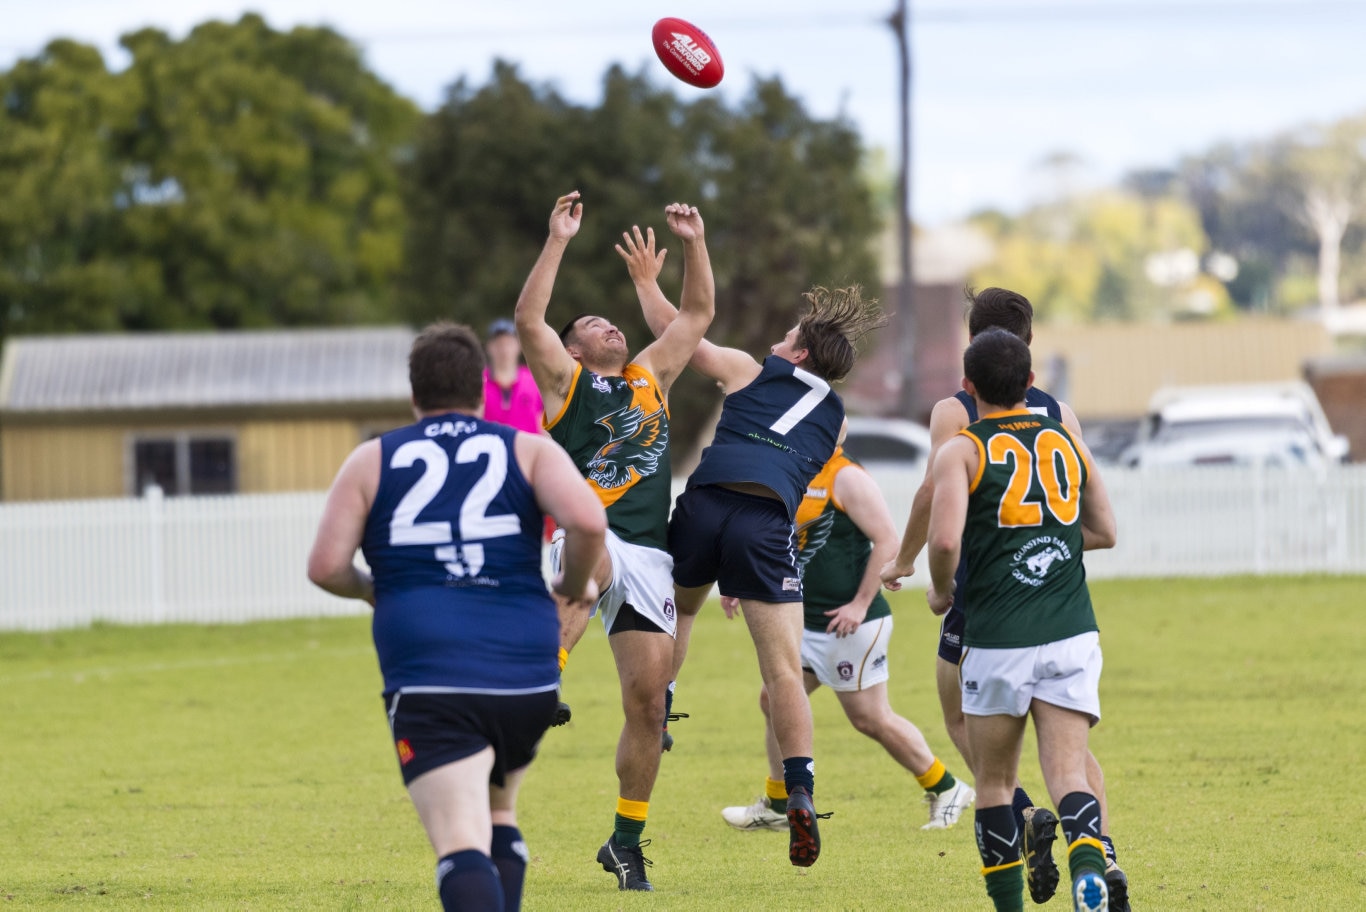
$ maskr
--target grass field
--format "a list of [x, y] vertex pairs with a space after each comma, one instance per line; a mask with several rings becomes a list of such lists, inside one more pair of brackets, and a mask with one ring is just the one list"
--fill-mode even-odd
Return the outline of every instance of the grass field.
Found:
[[[400, 783], [388, 741], [367, 622], [362, 618], [213, 627], [100, 628], [40, 635], [0, 635], [0, 900], [17, 908], [298, 909], [436, 909], [430, 852]], [[1091, 742], [1107, 773], [1114, 834], [1136, 909], [1255, 910], [1366, 907], [1366, 580], [1359, 578], [1110, 581], [1093, 585], [1107, 660], [1101, 692], [1106, 716]], [[616, 686], [603, 631], [594, 626], [569, 665], [565, 689], [575, 721], [549, 734], [523, 791], [521, 823], [533, 854], [525, 910], [986, 909], [969, 818], [950, 832], [920, 832], [924, 811], [913, 779], [846, 723], [829, 692], [815, 695], [818, 808], [836, 812], [822, 827], [825, 853], [811, 870], [790, 867], [783, 834], [732, 832], [719, 818], [722, 805], [748, 803], [761, 788], [765, 770], [756, 704], [757, 672], [744, 628], [710, 605], [699, 622], [675, 706], [693, 717], [674, 726], [678, 745], [664, 760], [647, 832], [655, 895], [622, 895], [592, 857], [610, 831], [616, 791], [612, 760], [619, 719]], [[962, 770], [939, 721], [931, 667], [935, 624], [916, 591], [897, 597], [891, 689], [893, 707], [919, 724], [951, 769]], [[1022, 775], [1033, 794], [1043, 796], [1034, 753], [1027, 749]]]

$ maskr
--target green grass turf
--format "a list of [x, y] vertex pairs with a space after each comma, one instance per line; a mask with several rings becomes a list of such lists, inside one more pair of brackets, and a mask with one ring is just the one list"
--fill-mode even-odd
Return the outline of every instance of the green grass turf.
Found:
[[[39, 635], [0, 635], [0, 902], [17, 908], [304, 909], [436, 909], [432, 857], [400, 782], [389, 744], [366, 620], [360, 618], [212, 627], [99, 628]], [[1366, 580], [1359, 578], [1110, 581], [1093, 585], [1107, 661], [1101, 687], [1105, 716], [1091, 742], [1106, 771], [1114, 834], [1138, 910], [1232, 910], [1366, 907], [1366, 793], [1361, 774], [1366, 745]], [[745, 630], [710, 604], [699, 621], [675, 707], [693, 717], [674, 725], [678, 746], [665, 757], [647, 828], [655, 895], [622, 895], [592, 857], [610, 831], [616, 791], [612, 762], [620, 711], [610, 655], [600, 627], [594, 626], [570, 662], [565, 685], [575, 721], [549, 734], [522, 792], [521, 822], [533, 855], [524, 908], [530, 909], [988, 909], [968, 818], [954, 830], [925, 833], [919, 789], [875, 744], [851, 730], [830, 693], [815, 694], [818, 809], [836, 812], [823, 826], [825, 851], [815, 868], [790, 867], [783, 834], [732, 832], [719, 818], [721, 806], [750, 802], [766, 774], [756, 704], [757, 672]], [[917, 591], [896, 597], [890, 693], [894, 708], [920, 725], [951, 770], [963, 769], [942, 731], [931, 678], [935, 624]], [[1021, 771], [1033, 795], [1044, 796], [1031, 743]]]

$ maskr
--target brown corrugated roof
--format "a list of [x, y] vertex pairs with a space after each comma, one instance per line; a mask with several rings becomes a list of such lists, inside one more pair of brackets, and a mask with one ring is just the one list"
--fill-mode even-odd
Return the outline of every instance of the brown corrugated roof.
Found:
[[0, 413], [84, 412], [286, 405], [349, 402], [405, 402], [409, 396], [407, 358], [415, 333], [406, 327], [13, 337], [6, 341], [0, 369]]

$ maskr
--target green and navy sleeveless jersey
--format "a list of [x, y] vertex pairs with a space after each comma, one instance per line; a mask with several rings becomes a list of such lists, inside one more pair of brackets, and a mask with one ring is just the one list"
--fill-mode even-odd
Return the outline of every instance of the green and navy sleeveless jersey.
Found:
[[382, 435], [380, 481], [363, 533], [362, 550], [374, 577], [375, 603], [372, 630], [386, 692], [415, 688], [478, 693], [530, 693], [554, 689], [558, 683], [559, 620], [541, 573], [543, 518], [532, 489], [515, 460], [515, 429], [463, 414], [449, 412]]
[[[857, 464], [845, 454], [840, 447], [809, 485], [797, 512], [798, 567], [801, 572], [806, 630], [825, 631], [831, 619], [823, 612], [839, 608], [852, 600], [862, 582], [872, 548], [871, 541], [846, 514], [834, 495], [835, 480], [840, 471]], [[865, 622], [888, 616], [890, 607], [880, 589], [869, 604]]]
[[1062, 640], [1097, 628], [1082, 561], [1081, 502], [1089, 472], [1085, 457], [1061, 422], [1021, 409], [987, 415], [960, 432], [977, 445], [979, 469], [971, 484], [963, 542], [970, 571], [967, 581], [964, 646], [987, 648], [1020, 648]]
[[546, 422], [551, 437], [565, 449], [605, 507], [609, 528], [624, 541], [664, 550], [671, 499], [671, 473], [669, 451], [669, 415], [666, 400], [655, 378], [639, 364], [629, 363], [621, 376], [601, 376], [576, 365], [564, 406], [558, 415]]
[[712, 442], [703, 452], [698, 466], [688, 480], [688, 488], [709, 484], [756, 483], [772, 489], [786, 504], [789, 517], [794, 519], [807, 486], [834, 452], [844, 418], [844, 403], [825, 380], [772, 354], [764, 359], [760, 373], [750, 384], [726, 396]]

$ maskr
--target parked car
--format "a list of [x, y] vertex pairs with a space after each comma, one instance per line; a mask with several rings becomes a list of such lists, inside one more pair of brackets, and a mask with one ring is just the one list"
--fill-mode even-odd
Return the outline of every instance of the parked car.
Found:
[[1125, 452], [1120, 462], [1133, 467], [1192, 465], [1257, 465], [1287, 467], [1305, 466], [1318, 467], [1345, 460], [1349, 449], [1347, 438], [1333, 433], [1316, 397], [1306, 383], [1293, 383], [1167, 388], [1156, 393], [1134, 443]]
[[930, 430], [920, 424], [903, 419], [865, 416], [848, 416], [848, 434], [843, 445], [846, 452], [857, 461], [866, 466], [880, 465], [923, 470], [931, 445]]

